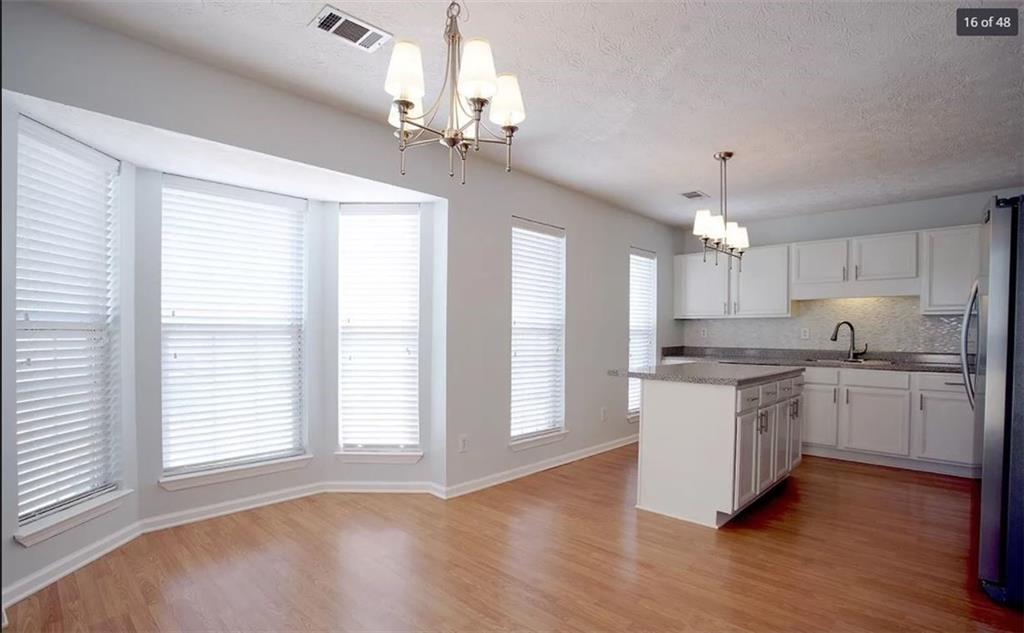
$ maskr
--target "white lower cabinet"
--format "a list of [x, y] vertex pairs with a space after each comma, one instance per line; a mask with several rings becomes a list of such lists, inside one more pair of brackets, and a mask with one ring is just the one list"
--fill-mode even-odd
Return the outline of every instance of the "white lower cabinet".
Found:
[[896, 455], [907, 455], [909, 451], [909, 431], [910, 393], [906, 390], [851, 386], [845, 386], [843, 390], [844, 405], [840, 410], [839, 448], [868, 451]]
[[830, 457], [972, 477], [980, 476], [980, 431], [963, 390], [962, 380], [955, 374], [915, 373], [880, 370], [842, 369], [837, 372], [806, 372], [808, 383], [804, 385], [799, 421], [805, 452]]
[[774, 455], [774, 442], [777, 424], [776, 407], [770, 406], [759, 410], [760, 424], [757, 445], [757, 490], [758, 494], [767, 490], [776, 479], [773, 459]]
[[912, 420], [912, 453], [914, 457], [966, 465], [980, 463], [980, 444], [973, 414], [965, 394], [947, 391], [922, 391], [917, 392], [917, 403]]
[[825, 446], [836, 446], [837, 442], [838, 408], [838, 386], [813, 384], [804, 384], [803, 397], [803, 405], [804, 411], [802, 433], [803, 442]]
[[759, 423], [761, 418], [756, 410], [738, 417], [736, 427], [736, 447], [734, 485], [734, 510], [743, 507], [757, 495], [757, 474], [756, 470], [757, 456], [757, 446], [760, 433]]
[[787, 401], [776, 405], [776, 431], [774, 439], [774, 478], [777, 479], [790, 470], [790, 437], [792, 421], [792, 401]]

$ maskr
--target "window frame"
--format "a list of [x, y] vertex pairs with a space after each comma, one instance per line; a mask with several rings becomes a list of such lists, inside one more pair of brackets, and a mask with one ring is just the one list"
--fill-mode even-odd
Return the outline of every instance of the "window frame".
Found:
[[[560, 439], [568, 433], [566, 418], [566, 350], [568, 295], [567, 265], [568, 259], [568, 242], [566, 229], [547, 223], [512, 215], [510, 231], [510, 250], [509, 287], [510, 307], [509, 366], [510, 370], [509, 393], [509, 420], [508, 427], [510, 448], [517, 450], [547, 444]], [[514, 392], [514, 375], [516, 327], [515, 319], [515, 286], [514, 271], [516, 256], [516, 239], [515, 235], [517, 230], [558, 239], [560, 244], [560, 282], [561, 316], [558, 331], [559, 337], [558, 362], [559, 380], [558, 395], [559, 403], [557, 408], [559, 416], [555, 424], [546, 428], [516, 434], [514, 421], [516, 404]]]
[[[310, 444], [310, 376], [311, 344], [315, 335], [310, 320], [310, 298], [312, 265], [311, 238], [312, 216], [310, 200], [282, 194], [167, 173], [162, 173], [159, 191], [161, 215], [160, 232], [161, 289], [159, 319], [161, 354], [160, 372], [161, 380], [161, 419], [160, 423], [161, 455], [159, 484], [169, 491], [303, 467], [309, 464], [313, 456]], [[168, 468], [163, 442], [165, 433], [163, 392], [165, 367], [163, 362], [164, 342], [164, 286], [163, 253], [165, 242], [163, 197], [167, 187], [196, 193], [233, 198], [240, 201], [284, 206], [302, 215], [302, 233], [300, 241], [303, 253], [301, 266], [302, 276], [301, 321], [299, 327], [300, 361], [301, 365], [298, 383], [301, 393], [298, 401], [301, 408], [298, 424], [299, 442], [294, 451], [274, 453], [243, 458], [206, 462], [199, 464]]]
[[[627, 368], [632, 369], [628, 353], [631, 348], [634, 328], [632, 323], [633, 287], [633, 264], [634, 258], [643, 258], [651, 261], [653, 273], [649, 290], [652, 298], [650, 320], [652, 327], [650, 334], [651, 341], [649, 350], [652, 365], [657, 364], [658, 350], [657, 344], [658, 332], [658, 298], [657, 294], [658, 278], [658, 260], [656, 252], [636, 247], [630, 247], [628, 256], [627, 283]], [[640, 379], [630, 378], [627, 381], [627, 419], [632, 422], [638, 421], [640, 413], [640, 401], [635, 408], [631, 407], [631, 399], [634, 388], [640, 389]]]

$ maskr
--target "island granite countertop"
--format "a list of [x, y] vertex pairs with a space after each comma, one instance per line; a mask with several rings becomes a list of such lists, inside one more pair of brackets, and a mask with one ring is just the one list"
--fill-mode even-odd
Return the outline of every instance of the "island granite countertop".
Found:
[[778, 380], [796, 377], [803, 373], [803, 368], [789, 367], [776, 367], [736, 364], [725, 364], [713, 362], [696, 362], [676, 365], [661, 365], [624, 373], [629, 377], [650, 380], [743, 387]]

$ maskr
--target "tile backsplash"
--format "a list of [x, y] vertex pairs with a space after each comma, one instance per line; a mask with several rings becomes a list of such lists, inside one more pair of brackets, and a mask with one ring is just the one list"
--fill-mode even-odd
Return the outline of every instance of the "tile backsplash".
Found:
[[[837, 322], [845, 320], [852, 322], [856, 329], [858, 349], [867, 343], [872, 351], [958, 353], [961, 316], [927, 316], [919, 314], [919, 297], [879, 297], [793, 301], [791, 318], [686, 320], [683, 333], [684, 344], [690, 346], [777, 348], [800, 349], [830, 349], [845, 350], [849, 347], [848, 329], [844, 327], [837, 342], [828, 340]], [[810, 337], [802, 340], [800, 331], [806, 327]]]

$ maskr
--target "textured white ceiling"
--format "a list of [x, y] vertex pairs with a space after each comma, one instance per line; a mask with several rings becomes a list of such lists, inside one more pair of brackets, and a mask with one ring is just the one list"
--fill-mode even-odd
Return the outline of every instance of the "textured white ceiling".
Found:
[[[1024, 184], [1024, 37], [966, 38], [955, 36], [955, 8], [972, 3], [839, 3], [469, 2], [463, 35], [490, 38], [499, 71], [519, 74], [528, 113], [513, 150], [516, 167], [671, 223], [688, 224], [697, 205], [678, 196], [693, 188], [717, 195], [719, 170], [711, 155], [720, 148], [737, 151], [730, 165], [730, 213], [743, 220], [829, 211]], [[308, 97], [382, 121], [390, 100], [382, 87], [391, 45], [370, 56], [307, 26], [323, 2], [78, 2], [57, 5], [81, 18]], [[436, 92], [443, 70], [444, 2], [337, 2], [336, 7], [422, 45], [429, 98]], [[393, 138], [382, 128], [381, 151], [393, 151]], [[413, 153], [411, 161], [443, 160], [439, 154]]]

